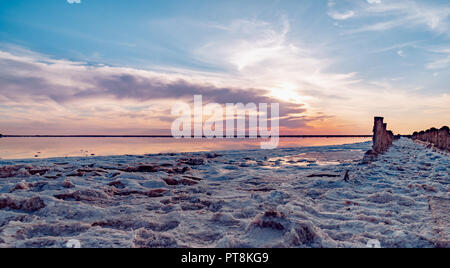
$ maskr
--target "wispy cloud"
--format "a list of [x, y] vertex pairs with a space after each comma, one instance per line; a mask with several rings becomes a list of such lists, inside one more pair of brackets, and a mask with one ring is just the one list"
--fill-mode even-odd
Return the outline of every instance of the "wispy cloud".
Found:
[[[368, 0], [366, 4], [360, 4], [355, 6], [356, 10], [348, 18], [369, 18], [376, 21], [353, 29], [348, 33], [355, 33], [373, 31], [384, 31], [396, 28], [405, 28], [422, 27], [426, 30], [440, 34], [450, 34], [450, 5], [446, 4], [439, 4], [429, 1], [405, 0], [388, 1], [374, 0]], [[347, 16], [330, 16], [337, 19], [347, 18]], [[335, 14], [334, 5], [328, 14]], [[350, 15], [349, 11], [341, 14]]]
[[431, 70], [444, 69], [448, 68], [450, 65], [450, 55], [447, 56], [441, 59], [436, 60], [427, 64], [426, 67], [426, 68]]
[[413, 42], [408, 42], [397, 44], [390, 46], [374, 50], [374, 53], [379, 53], [394, 50], [403, 49], [407, 47], [417, 48], [419, 43], [422, 41], [411, 41]]
[[355, 16], [357, 14], [354, 11], [350, 10], [349, 11], [341, 12], [332, 11], [328, 12], [328, 15], [334, 19], [337, 20], [346, 20]]
[[194, 53], [205, 61], [229, 67], [235, 80], [239, 79], [242, 83], [248, 83], [260, 88], [268, 89], [273, 95], [286, 100], [304, 102], [302, 90], [314, 88], [327, 89], [337, 88], [358, 82], [354, 73], [330, 73], [325, 70], [334, 62], [331, 58], [320, 57], [320, 47], [313, 48], [305, 45], [300, 42], [291, 40], [289, 35], [291, 26], [285, 18], [277, 26], [263, 21], [254, 21], [238, 20], [222, 27], [223, 31], [222, 37], [199, 48]]
[[427, 50], [433, 54], [432, 58], [433, 58], [430, 62], [425, 65], [426, 69], [432, 70], [436, 70], [449, 69], [450, 67], [450, 48], [430, 48]]
[[400, 57], [406, 57], [405, 52], [402, 50], [398, 50], [397, 53]]

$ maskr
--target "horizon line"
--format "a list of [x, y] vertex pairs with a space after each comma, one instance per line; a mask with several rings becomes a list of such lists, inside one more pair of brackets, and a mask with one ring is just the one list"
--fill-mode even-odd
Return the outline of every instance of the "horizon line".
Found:
[[[0, 137], [7, 138], [38, 138], [40, 137], [45, 138], [175, 138], [171, 135], [4, 135], [0, 134]], [[278, 137], [283, 138], [344, 138], [357, 138], [359, 137], [364, 138], [368, 138], [373, 137], [373, 135], [361, 134], [363, 135], [353, 134], [343, 135], [325, 134], [320, 135], [278, 135]], [[236, 136], [232, 137], [212, 137], [216, 139], [239, 138], [250, 138], [249, 134], [244, 136], [245, 137], [240, 137]], [[199, 138], [200, 140], [200, 137], [190, 136], [192, 137], [185, 137], [194, 139]], [[265, 138], [258, 135], [256, 138]], [[201, 138], [208, 138], [209, 137], [203, 136]]]

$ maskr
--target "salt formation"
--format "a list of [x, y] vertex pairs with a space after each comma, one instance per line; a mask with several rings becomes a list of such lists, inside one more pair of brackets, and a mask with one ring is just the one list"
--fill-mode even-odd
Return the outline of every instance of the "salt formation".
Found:
[[412, 136], [412, 140], [417, 140], [431, 144], [437, 148], [443, 150], [445, 150], [450, 151], [450, 131], [449, 127], [445, 126], [440, 129], [432, 128], [428, 130], [419, 132], [415, 132]]
[[[80, 242], [82, 248], [99, 247], [192, 247], [196, 248], [213, 247], [263, 248], [268, 247], [365, 247], [373, 241], [379, 241], [381, 247], [450, 247], [450, 228], [448, 212], [450, 207], [450, 156], [436, 152], [410, 139], [395, 140], [389, 149], [367, 165], [360, 165], [361, 157], [372, 147], [372, 142], [334, 146], [290, 148], [281, 148], [274, 150], [247, 150], [151, 155], [12, 160], [0, 160], [0, 247], [66, 247], [68, 242], [75, 239]], [[341, 178], [348, 173], [346, 182]]]

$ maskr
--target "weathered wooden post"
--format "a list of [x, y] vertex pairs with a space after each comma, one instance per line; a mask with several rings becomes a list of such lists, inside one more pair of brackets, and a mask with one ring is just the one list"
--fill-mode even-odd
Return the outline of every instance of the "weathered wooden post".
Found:
[[412, 139], [427, 143], [432, 146], [433, 146], [438, 149], [450, 151], [450, 128], [447, 126], [445, 126], [440, 129], [432, 128], [425, 131], [416, 132], [412, 135]]
[[379, 155], [387, 151], [392, 144], [394, 140], [394, 132], [387, 130], [387, 125], [384, 121], [384, 117], [374, 117], [373, 139], [373, 143], [372, 150], [367, 151], [363, 161], [364, 162], [370, 162]]

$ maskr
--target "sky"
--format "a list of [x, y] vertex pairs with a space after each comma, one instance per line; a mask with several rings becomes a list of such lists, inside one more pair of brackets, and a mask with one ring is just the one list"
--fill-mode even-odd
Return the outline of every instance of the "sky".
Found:
[[0, 0], [0, 134], [134, 134], [138, 135], [169, 134], [174, 117], [170, 114], [170, 108], [179, 101], [192, 102], [194, 95], [201, 94], [205, 103], [280, 103], [280, 134], [371, 134], [374, 116], [384, 116], [390, 128], [396, 133], [408, 134], [414, 131], [450, 124], [450, 2], [446, 0], [231, 0], [224, 1], [137, 0]]

